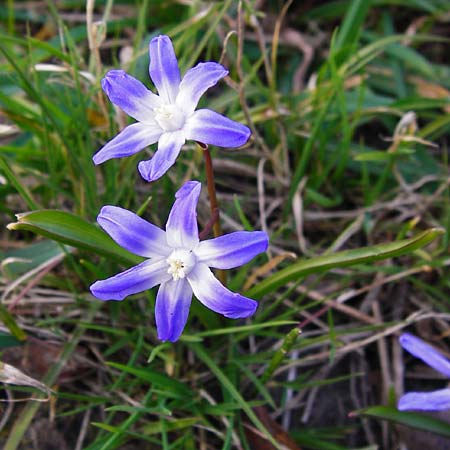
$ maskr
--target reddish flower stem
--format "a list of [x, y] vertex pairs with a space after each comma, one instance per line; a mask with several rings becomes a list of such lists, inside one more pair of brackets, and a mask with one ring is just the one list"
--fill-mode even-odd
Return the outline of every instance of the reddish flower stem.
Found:
[[206, 224], [203, 229], [199, 234], [200, 241], [206, 239], [209, 235], [212, 229], [214, 224], [218, 218], [219, 212], [219, 210], [216, 210], [212, 215], [210, 219]]
[[218, 205], [216, 194], [213, 168], [211, 155], [208, 146], [205, 144], [199, 143], [199, 146], [202, 148], [205, 162], [206, 175], [207, 181], [207, 186], [211, 212], [213, 217], [215, 217], [215, 221], [213, 223], [213, 229], [214, 237], [218, 237], [222, 235], [222, 232], [220, 222], [220, 211]]
[[[209, 151], [208, 145], [198, 142], [198, 144], [202, 150], [204, 155], [207, 184], [208, 195], [210, 203], [211, 214], [212, 218], [212, 226], [214, 237], [218, 237], [222, 235], [222, 231], [220, 221], [220, 211], [218, 205], [215, 186], [215, 182], [211, 155]], [[221, 282], [226, 286], [226, 273], [222, 270], [218, 270], [217, 275]]]

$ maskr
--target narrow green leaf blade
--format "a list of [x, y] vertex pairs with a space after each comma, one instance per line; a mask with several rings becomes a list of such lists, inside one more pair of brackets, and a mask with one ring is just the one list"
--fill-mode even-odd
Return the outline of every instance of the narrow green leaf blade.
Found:
[[15, 336], [8, 334], [9, 333], [0, 332], [0, 349], [16, 346], [18, 346], [22, 344], [22, 342], [18, 340]]
[[296, 341], [301, 332], [300, 328], [295, 327], [286, 335], [281, 346], [274, 354], [268, 366], [264, 372], [261, 377], [261, 381], [264, 385], [269, 380], [275, 371], [279, 366], [285, 357], [289, 352]]
[[2, 322], [13, 336], [19, 341], [24, 341], [27, 336], [26, 334], [15, 321], [12, 315], [4, 305], [0, 303], [0, 322]]
[[376, 261], [400, 256], [414, 251], [426, 245], [432, 241], [438, 236], [444, 233], [444, 230], [437, 228], [433, 228], [420, 233], [412, 238], [389, 243], [343, 251], [332, 254], [323, 255], [306, 260], [302, 260], [287, 267], [266, 278], [247, 292], [246, 295], [252, 298], [259, 298], [269, 292], [273, 291], [291, 281], [295, 281], [304, 276], [315, 273], [326, 271], [335, 268], [345, 267], [362, 263], [371, 263]]
[[13, 230], [27, 230], [65, 244], [78, 248], [90, 250], [100, 255], [106, 256], [127, 264], [137, 264], [144, 259], [127, 251], [114, 242], [109, 236], [94, 225], [79, 217], [71, 213], [57, 210], [39, 210], [17, 215], [18, 221], [8, 225], [8, 229]]
[[358, 41], [361, 28], [369, 10], [370, 2], [363, 0], [355, 0], [350, 2], [350, 3], [336, 39], [336, 47], [341, 48], [355, 44]]
[[38, 208], [37, 204], [31, 194], [27, 188], [24, 183], [22, 183], [13, 171], [7, 161], [3, 156], [0, 156], [0, 168], [3, 172], [11, 184], [17, 191], [21, 196], [26, 203], [28, 208]]
[[112, 367], [135, 376], [140, 379], [150, 383], [156, 387], [161, 388], [174, 397], [187, 399], [193, 397], [193, 393], [187, 385], [165, 374], [158, 372], [147, 367], [145, 368], [135, 367], [113, 362], [108, 362], [107, 364]]
[[375, 406], [368, 408], [352, 412], [350, 416], [358, 416], [369, 417], [397, 423], [408, 426], [412, 428], [423, 430], [439, 434], [443, 436], [450, 437], [450, 424], [428, 415], [414, 412], [408, 412], [400, 411], [393, 407], [383, 406]]
[[196, 344], [192, 343], [191, 348], [202, 361], [208, 366], [211, 371], [217, 378], [221, 384], [229, 393], [255, 426], [277, 450], [281, 450], [281, 447], [259, 419], [236, 387], [203, 348]]

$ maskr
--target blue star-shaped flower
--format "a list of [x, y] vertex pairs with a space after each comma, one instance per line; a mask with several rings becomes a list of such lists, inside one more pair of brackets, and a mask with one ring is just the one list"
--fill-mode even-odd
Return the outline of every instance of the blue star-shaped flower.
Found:
[[177, 341], [186, 323], [193, 293], [208, 308], [229, 318], [243, 318], [252, 315], [257, 307], [257, 302], [227, 289], [215, 277], [209, 267], [220, 269], [231, 269], [245, 264], [258, 254], [265, 251], [268, 245], [267, 233], [261, 231], [247, 232], [243, 230], [205, 241], [199, 241], [196, 210], [201, 184], [195, 181], [188, 181], [178, 191], [164, 231], [129, 211], [115, 206], [104, 206], [97, 219], [100, 225], [119, 245], [136, 254], [148, 258], [142, 263], [108, 279], [95, 282], [91, 287], [92, 294], [102, 300], [123, 300], [126, 296], [146, 290], [160, 284], [156, 299], [155, 315], [159, 340]]
[[139, 162], [138, 168], [141, 175], [146, 181], [153, 181], [161, 177], [174, 163], [185, 141], [192, 140], [206, 144], [228, 147], [238, 147], [246, 143], [251, 133], [247, 127], [209, 109], [196, 110], [199, 98], [229, 72], [220, 64], [213, 62], [200, 63], [186, 72], [185, 76], [181, 79], [177, 61], [172, 44], [168, 36], [161, 35], [152, 39], [149, 46], [150, 58], [149, 74], [160, 95], [154, 94], [139, 81], [122, 70], [110, 70], [102, 81], [102, 87], [109, 99], [137, 121], [125, 128], [94, 155], [93, 160], [96, 165], [110, 159], [129, 156], [158, 141], [158, 149], [151, 160]]
[[[446, 388], [430, 392], [411, 392], [407, 393], [400, 398], [398, 405], [398, 410], [416, 410], [433, 411], [450, 410], [450, 388]], [[408, 333], [403, 333], [400, 338], [400, 343], [402, 347], [414, 356], [422, 360], [428, 365], [441, 373], [450, 379], [450, 361], [432, 347], [420, 339]]]

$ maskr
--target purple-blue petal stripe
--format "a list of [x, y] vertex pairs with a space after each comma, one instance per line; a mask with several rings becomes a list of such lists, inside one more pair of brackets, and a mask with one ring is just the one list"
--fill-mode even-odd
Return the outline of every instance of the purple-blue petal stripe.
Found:
[[107, 279], [98, 281], [91, 285], [90, 289], [92, 294], [96, 297], [102, 300], [122, 300], [127, 296], [147, 290], [168, 280], [171, 276], [167, 272], [167, 264], [165, 259], [157, 261], [147, 260], [127, 270]]
[[399, 341], [402, 347], [407, 351], [447, 377], [450, 378], [450, 361], [431, 346], [419, 338], [409, 333], [405, 333], [400, 336]]
[[149, 46], [150, 60], [149, 70], [150, 76], [160, 95], [165, 103], [174, 103], [179, 90], [180, 78], [180, 74], [178, 64], [172, 43], [169, 37], [164, 35], [160, 35], [152, 39]]
[[139, 162], [138, 169], [143, 179], [149, 182], [157, 180], [166, 173], [169, 168], [174, 164], [185, 141], [184, 132], [182, 131], [177, 131], [173, 132], [166, 132], [160, 136], [158, 143], [158, 149], [150, 160]]
[[199, 261], [211, 267], [219, 269], [229, 269], [241, 266], [249, 261], [257, 255], [267, 250], [268, 244], [268, 238], [266, 233], [262, 231], [256, 231], [252, 232], [244, 231], [239, 231], [201, 242], [195, 251]]
[[176, 200], [173, 205], [166, 225], [166, 235], [168, 244], [174, 248], [182, 248], [190, 250], [196, 247], [199, 241], [198, 234], [198, 229], [196, 208], [201, 189], [201, 184], [196, 181], [188, 181], [178, 190], [175, 196]]
[[152, 126], [144, 124], [138, 122], [130, 125], [125, 128], [115, 137], [99, 150], [93, 157], [93, 162], [97, 165], [113, 158], [119, 158], [133, 155], [148, 146], [158, 141], [162, 131], [157, 125]]
[[128, 210], [119, 207], [106, 205], [102, 208], [97, 218], [99, 224], [112, 238], [118, 244], [131, 252], [144, 257], [149, 258], [167, 257], [170, 251], [167, 246], [166, 233], [156, 226], [150, 223]]
[[244, 125], [234, 121], [218, 113], [208, 109], [201, 109], [194, 112], [186, 121], [184, 128], [186, 139], [195, 141], [210, 145], [214, 145], [222, 147], [229, 147], [233, 148], [242, 146], [247, 142], [251, 134], [250, 129]]
[[145, 87], [140, 81], [129, 75], [124, 70], [110, 70], [102, 80], [101, 84], [104, 91], [109, 98], [111, 102], [118, 106], [130, 116], [141, 122], [153, 122], [154, 113], [153, 109], [163, 104], [160, 98]]
[[161, 341], [169, 341], [174, 342], [178, 340], [184, 329], [188, 317], [192, 296], [192, 290], [188, 283], [185, 279], [180, 279], [176, 281], [172, 279], [162, 284], [159, 289], [156, 299], [155, 311], [155, 315], [158, 337]]
[[398, 403], [398, 409], [401, 411], [415, 410], [422, 411], [437, 411], [450, 410], [450, 389], [448, 388], [425, 393], [426, 392], [411, 392], [406, 394], [401, 397]]
[[244, 318], [253, 315], [257, 309], [258, 303], [251, 299], [243, 296], [237, 293], [233, 293], [223, 286], [206, 265], [202, 263], [197, 263], [193, 270], [186, 276], [197, 299], [208, 308], [229, 318]]
[[221, 65], [215, 62], [207, 62], [203, 63], [200, 63], [196, 66], [188, 70], [180, 83], [178, 95], [176, 99], [176, 104], [188, 115], [193, 113], [201, 97], [208, 89], [216, 84], [219, 80], [227, 75], [228, 71]]

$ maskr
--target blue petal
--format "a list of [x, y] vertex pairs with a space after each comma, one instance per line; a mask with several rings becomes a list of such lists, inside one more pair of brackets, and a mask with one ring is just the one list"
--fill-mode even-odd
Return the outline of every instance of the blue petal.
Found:
[[90, 290], [94, 296], [102, 300], [122, 300], [127, 296], [147, 290], [168, 280], [172, 276], [167, 272], [168, 266], [164, 258], [155, 262], [152, 260], [147, 260], [127, 270], [107, 279], [98, 281], [91, 285]]
[[213, 239], [200, 242], [195, 252], [199, 262], [203, 262], [210, 267], [221, 269], [231, 269], [243, 265], [262, 252], [266, 251], [268, 244], [268, 238], [265, 232], [261, 231], [247, 232], [246, 230], [232, 233]]
[[160, 136], [158, 144], [158, 149], [150, 160], [139, 162], [138, 169], [142, 177], [148, 182], [157, 180], [166, 173], [169, 168], [174, 164], [185, 141], [185, 139], [183, 131], [177, 131], [173, 132], [166, 132]]
[[438, 390], [426, 393], [411, 392], [404, 395], [399, 399], [398, 408], [401, 411], [411, 410], [434, 411], [450, 410], [450, 389], [446, 389]]
[[169, 252], [166, 240], [166, 234], [163, 230], [141, 218], [132, 212], [122, 208], [114, 206], [104, 206], [101, 210], [97, 220], [99, 224], [112, 238], [117, 243], [129, 251], [138, 255], [149, 258], [167, 257]]
[[229, 318], [244, 318], [253, 315], [257, 308], [258, 303], [251, 299], [230, 291], [221, 284], [206, 265], [202, 263], [198, 263], [190, 273], [186, 276], [192, 288], [194, 294], [198, 299], [202, 303], [208, 308]]
[[250, 129], [245, 126], [213, 111], [208, 109], [196, 110], [187, 120], [184, 127], [186, 139], [195, 141], [210, 145], [214, 145], [224, 147], [239, 147], [245, 144], [248, 140], [251, 134]]
[[100, 164], [109, 159], [130, 156], [150, 145], [158, 141], [158, 140], [163, 131], [156, 125], [151, 126], [144, 124], [138, 122], [130, 125], [125, 128], [114, 138], [103, 147], [93, 156], [93, 160], [96, 165]]
[[149, 70], [150, 76], [160, 95], [165, 103], [174, 103], [178, 92], [180, 81], [180, 74], [177, 61], [172, 43], [169, 36], [161, 35], [152, 39], [149, 46], [150, 58], [150, 63]]
[[168, 244], [174, 248], [192, 249], [199, 243], [196, 208], [201, 189], [201, 184], [196, 181], [188, 181], [179, 189], [175, 195], [176, 199], [170, 212], [166, 226], [166, 235]]
[[187, 321], [192, 297], [192, 290], [186, 280], [182, 279], [175, 281], [172, 279], [162, 284], [158, 291], [155, 308], [155, 314], [158, 338], [163, 341], [168, 341], [175, 342], [181, 335]]
[[162, 102], [160, 98], [149, 90], [139, 81], [122, 70], [110, 70], [102, 80], [101, 84], [104, 91], [109, 98], [111, 102], [118, 106], [130, 116], [141, 122], [153, 122], [154, 113], [153, 109], [161, 106]]
[[228, 71], [220, 64], [213, 62], [207, 62], [205, 63], [200, 63], [193, 68], [187, 71], [180, 84], [178, 95], [176, 99], [176, 104], [188, 115], [193, 113], [201, 97], [206, 91], [208, 89], [216, 84], [219, 80], [227, 75]]
[[402, 347], [410, 353], [423, 361], [428, 365], [446, 376], [450, 379], [450, 361], [440, 353], [422, 340], [413, 335], [408, 333], [405, 333], [400, 336], [399, 340]]

